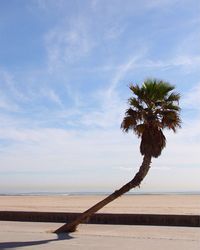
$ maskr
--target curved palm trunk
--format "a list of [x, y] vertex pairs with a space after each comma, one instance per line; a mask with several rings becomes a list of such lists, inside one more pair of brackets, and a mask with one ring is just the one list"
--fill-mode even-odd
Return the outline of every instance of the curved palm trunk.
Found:
[[136, 187], [140, 185], [140, 184], [147, 174], [150, 168], [151, 159], [151, 155], [145, 155], [141, 166], [139, 170], [136, 174], [134, 178], [129, 182], [123, 186], [118, 190], [117, 190], [113, 193], [92, 207], [81, 214], [80, 216], [70, 223], [64, 225], [56, 230], [55, 233], [74, 232], [79, 224], [87, 221], [90, 217], [92, 215], [109, 203], [125, 193]]

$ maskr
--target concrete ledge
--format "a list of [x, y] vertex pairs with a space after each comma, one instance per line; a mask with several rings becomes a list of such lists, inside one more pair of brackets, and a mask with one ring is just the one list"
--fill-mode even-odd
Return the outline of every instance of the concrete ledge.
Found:
[[[173, 226], [196, 227], [200, 227], [200, 215], [179, 215], [157, 214], [114, 214], [102, 213], [98, 213], [93, 215], [87, 223], [92, 224], [107, 224], [130, 225], [144, 225], [165, 226]], [[53, 212], [40, 212], [18, 211], [0, 211], [0, 220], [5, 221], [18, 221], [41, 222], [55, 222], [66, 223], [71, 221], [75, 219], [80, 213], [75, 213]]]

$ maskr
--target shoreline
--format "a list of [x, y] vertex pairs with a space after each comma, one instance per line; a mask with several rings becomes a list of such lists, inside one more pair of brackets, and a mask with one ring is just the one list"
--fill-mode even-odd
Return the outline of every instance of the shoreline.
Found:
[[[0, 196], [105, 196], [110, 195], [113, 191], [109, 192], [30, 192], [24, 193], [26, 192], [12, 193], [13, 192], [7, 193], [0, 193]], [[130, 192], [123, 195], [124, 196], [130, 196], [141, 195], [139, 196], [148, 195], [160, 195], [164, 196], [173, 195], [200, 195], [200, 191], [182, 192], [139, 192], [135, 191], [137, 192]]]

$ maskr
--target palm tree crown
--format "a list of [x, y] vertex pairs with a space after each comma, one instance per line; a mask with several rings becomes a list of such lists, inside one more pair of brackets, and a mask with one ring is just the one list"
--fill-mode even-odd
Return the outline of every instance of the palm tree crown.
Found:
[[158, 157], [161, 153], [166, 144], [166, 139], [162, 131], [164, 128], [171, 129], [175, 132], [178, 127], [180, 127], [181, 122], [180, 117], [180, 108], [178, 104], [180, 98], [180, 94], [173, 92], [175, 87], [168, 83], [161, 80], [153, 79], [148, 79], [144, 81], [143, 86], [136, 85], [130, 85], [130, 89], [134, 95], [133, 97], [129, 98], [128, 102], [130, 107], [126, 112], [121, 127], [125, 132], [132, 130], [141, 138], [140, 151], [142, 155], [148, 155], [154, 157]]

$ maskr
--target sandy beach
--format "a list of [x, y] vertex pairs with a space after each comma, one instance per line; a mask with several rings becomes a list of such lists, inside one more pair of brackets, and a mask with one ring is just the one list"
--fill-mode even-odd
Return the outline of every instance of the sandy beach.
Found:
[[[159, 214], [193, 214], [200, 215], [200, 195], [125, 195], [110, 203], [98, 212], [105, 213], [136, 213]], [[61, 195], [59, 196], [0, 196], [0, 211], [31, 211], [62, 212], [82, 212], [104, 198], [106, 196], [98, 195], [72, 195], [67, 196]]]
[[[178, 227], [145, 226], [105, 225], [80, 225], [78, 231], [69, 235], [59, 237], [51, 232], [63, 224], [57, 223], [15, 222], [0, 221], [0, 249], [80, 249], [129, 249], [135, 249], [140, 250], [147, 249], [158, 250], [156, 249], [191, 250], [195, 250], [200, 249], [200, 228]], [[113, 202], [100, 211], [102, 213], [136, 213], [169, 214], [200, 214], [200, 195], [126, 195]], [[64, 196], [0, 196], [0, 211], [42, 211], [81, 212], [88, 208], [104, 197], [99, 195], [95, 196]]]

